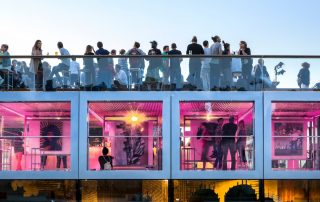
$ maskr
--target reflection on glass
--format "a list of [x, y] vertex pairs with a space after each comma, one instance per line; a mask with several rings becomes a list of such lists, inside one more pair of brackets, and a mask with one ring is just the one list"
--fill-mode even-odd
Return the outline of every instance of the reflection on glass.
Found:
[[203, 202], [210, 201], [215, 202], [244, 201], [248, 202], [253, 201], [259, 201], [259, 180], [204, 180], [174, 180], [174, 197], [175, 201]]
[[0, 105], [0, 170], [12, 171], [27, 170], [70, 170], [70, 112], [70, 103], [66, 102], [23, 102], [6, 103], [2, 102]]
[[320, 201], [320, 196], [319, 191], [320, 181], [318, 180], [266, 180], [264, 181], [265, 193], [265, 197], [271, 201], [277, 202], [288, 201], [309, 201], [316, 202]]
[[320, 155], [318, 142], [319, 140], [319, 127], [320, 103], [316, 102], [272, 102], [272, 166], [273, 170], [320, 170]]
[[88, 111], [89, 122], [88, 145], [89, 145], [88, 152], [89, 153], [88, 166], [88, 170], [106, 170], [104, 164], [108, 162], [112, 162], [112, 170], [162, 170], [162, 102], [89, 102]]
[[[59, 56], [55, 58], [47, 58], [43, 55], [42, 66], [42, 73], [39, 75], [34, 74], [29, 67], [30, 62], [30, 58], [19, 58], [9, 57], [10, 61], [8, 67], [0, 66], [0, 88], [3, 90], [11, 90], [15, 89], [24, 90], [43, 90], [47, 91], [62, 90], [105, 90], [109, 89], [116, 90], [149, 90], [156, 91], [181, 90], [188, 91], [193, 90], [212, 91], [233, 91], [237, 90], [241, 91], [286, 90], [319, 90], [320, 84], [316, 76], [318, 70], [314, 68], [319, 66], [319, 58], [290, 58], [286, 57], [280, 58], [265, 58], [237, 56], [220, 57], [205, 55], [198, 57], [196, 55], [176, 57], [182, 53], [175, 49], [168, 52], [163, 52], [163, 57], [158, 57], [152, 56], [157, 53], [148, 56], [144, 56], [140, 49], [131, 49], [126, 53], [122, 52], [122, 55], [87, 57], [87, 56], [75, 58], [70, 56], [64, 60], [70, 60], [70, 66], [62, 67], [58, 60]], [[36, 79], [40, 84], [41, 88], [35, 88]], [[7, 56], [0, 59], [7, 60]]]
[[180, 166], [181, 170], [196, 170], [200, 169], [205, 170], [254, 170], [254, 144], [253, 121], [254, 111], [253, 102], [199, 102], [180, 102], [180, 120], [181, 158], [181, 162]]
[[136, 201], [153, 202], [153, 201], [160, 202], [168, 202], [168, 180], [103, 180], [93, 180], [85, 181], [81, 181], [82, 188], [81, 193], [82, 201], [88, 202], [97, 201], [115, 201], [132, 202]]
[[30, 201], [28, 202], [37, 201], [76, 201], [76, 181], [72, 180], [17, 180], [7, 181], [2, 180], [0, 183], [0, 201]]

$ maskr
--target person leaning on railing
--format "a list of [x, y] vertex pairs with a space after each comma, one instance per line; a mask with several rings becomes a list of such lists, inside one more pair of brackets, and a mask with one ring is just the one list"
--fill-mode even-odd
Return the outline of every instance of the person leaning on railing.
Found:
[[[173, 89], [181, 89], [183, 84], [183, 81], [181, 71], [181, 67], [180, 65], [182, 61], [182, 58], [174, 57], [172, 58], [170, 58], [170, 68], [169, 66], [170, 72], [170, 82], [173, 86]], [[171, 49], [168, 53], [168, 55], [182, 55], [182, 52], [179, 50], [177, 50], [177, 45], [174, 43], [171, 44]]]
[[[222, 75], [221, 82], [221, 87], [227, 89], [232, 87], [232, 73], [231, 69], [232, 63], [232, 58], [228, 57], [230, 58], [222, 58], [220, 64], [221, 62], [221, 72], [223, 76]], [[232, 55], [230, 47], [230, 44], [223, 41], [222, 41], [224, 49], [222, 52], [222, 55], [226, 55], [230, 56]]]
[[[94, 59], [91, 57], [86, 57], [88, 58], [83, 58], [84, 71], [85, 77], [85, 86], [87, 87], [91, 86], [92, 87], [95, 82], [95, 74]], [[91, 45], [87, 45], [86, 47], [86, 51], [85, 51], [84, 55], [88, 56], [90, 55], [94, 55], [94, 51], [92, 46]]]
[[[253, 62], [252, 58], [243, 58], [241, 59], [242, 65], [242, 76], [243, 78], [246, 82], [246, 88], [249, 88], [251, 83], [252, 83], [252, 78], [251, 74], [253, 66]], [[244, 41], [240, 41], [238, 55], [248, 56], [251, 55], [251, 49], [249, 48], [248, 47], [246, 42]]]
[[[30, 65], [30, 70], [34, 75], [32, 81], [34, 81], [32, 88], [41, 89], [42, 89], [43, 81], [43, 70], [41, 60], [41, 58], [31, 58]], [[42, 44], [41, 40], [36, 40], [34, 46], [33, 46], [31, 55], [34, 56], [42, 56]]]
[[[142, 77], [145, 66], [145, 63], [144, 58], [134, 57], [130, 57], [129, 60], [130, 67], [131, 79], [130, 79], [132, 84], [142, 84]], [[133, 48], [128, 50], [125, 54], [126, 55], [133, 56], [146, 55], [140, 48], [140, 43], [138, 42], [134, 42], [134, 44]]]
[[[210, 62], [211, 58], [207, 57], [203, 57], [205, 58], [202, 58], [202, 63], [200, 75], [201, 78], [203, 83], [202, 88], [203, 86], [203, 90], [208, 91], [211, 89], [210, 80]], [[206, 39], [203, 43], [204, 50], [204, 54], [205, 56], [209, 56], [211, 55], [211, 51], [209, 47], [209, 43]]]
[[[114, 66], [113, 59], [111, 58], [99, 58], [99, 56], [97, 60], [98, 62], [98, 66], [99, 68], [97, 78], [97, 83], [100, 87], [107, 88], [111, 88], [111, 87], [113, 83], [114, 71], [113, 64]], [[99, 49], [96, 51], [96, 55], [109, 55], [109, 51], [103, 48], [103, 44], [102, 42], [98, 42], [97, 45]]]
[[[162, 67], [162, 62], [161, 58], [155, 58], [151, 57], [146, 59], [149, 61], [149, 65], [147, 69], [147, 72], [145, 82], [148, 83], [155, 83], [159, 82], [160, 78], [159, 72], [161, 65]], [[152, 55], [150, 56], [156, 55], [160, 55], [162, 54], [160, 50], [160, 49], [157, 48], [158, 43], [155, 41], [151, 41], [151, 48], [148, 52], [148, 55]]]
[[310, 64], [306, 62], [305, 62], [301, 64], [302, 68], [300, 70], [298, 74], [298, 84], [300, 88], [309, 88], [310, 82], [310, 72], [309, 67], [310, 69]]
[[[212, 58], [211, 62], [210, 77], [211, 80], [210, 81], [211, 88], [218, 88], [220, 87], [221, 79], [222, 68], [221, 67], [221, 59], [219, 58]], [[210, 48], [212, 57], [213, 56], [218, 56], [222, 55], [221, 37], [220, 39], [220, 37], [216, 35], [217, 36], [212, 37], [214, 44], [212, 44]]]
[[[196, 88], [201, 89], [202, 85], [202, 82], [200, 77], [201, 67], [201, 62], [200, 58], [193, 58], [193, 57], [189, 59], [189, 74], [187, 78], [187, 81], [194, 87], [198, 87]], [[192, 39], [191, 44], [188, 45], [186, 53], [188, 55], [203, 55], [204, 53], [204, 51], [201, 45], [197, 43], [197, 38], [195, 35]]]
[[8, 57], [3, 57], [1, 61], [0, 68], [0, 85], [3, 84], [9, 85], [8, 84], [8, 83], [10, 79], [9, 71], [11, 71], [11, 62], [10, 55], [8, 51], [9, 46], [6, 44], [2, 44], [1, 47], [1, 52], [0, 50], [1, 56], [6, 56]]

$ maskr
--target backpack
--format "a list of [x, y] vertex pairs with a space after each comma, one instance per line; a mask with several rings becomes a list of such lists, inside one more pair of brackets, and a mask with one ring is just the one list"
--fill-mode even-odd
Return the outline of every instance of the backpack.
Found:
[[[129, 59], [129, 63], [131, 68], [140, 68], [140, 61], [141, 59], [137, 57], [130, 57]], [[137, 48], [134, 48], [130, 50], [128, 54], [129, 55], [133, 55], [133, 56], [137, 55], [141, 55], [141, 54]]]
[[[111, 170], [112, 168], [111, 163], [112, 162], [108, 161], [107, 160], [103, 155], [103, 157], [105, 161], [104, 166], [104, 170]], [[110, 161], [109, 157], [108, 158]]]

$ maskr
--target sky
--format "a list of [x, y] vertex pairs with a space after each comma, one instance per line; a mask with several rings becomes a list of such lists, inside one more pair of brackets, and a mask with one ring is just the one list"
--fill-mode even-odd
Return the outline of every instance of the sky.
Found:
[[[239, 40], [246, 40], [253, 54], [266, 55], [288, 55], [292, 54], [315, 55], [320, 54], [320, 44], [319, 40], [320, 32], [319, 22], [320, 16], [319, 8], [320, 4], [319, 0], [205, 0], [192, 1], [184, 0], [163, 0], [159, 1], [147, 0], [67, 0], [28, 0], [24, 1], [18, 0], [0, 0], [2, 18], [1, 27], [0, 43], [8, 43], [11, 55], [24, 55], [29, 54], [36, 39], [42, 40], [44, 53], [54, 54], [57, 50], [56, 43], [62, 41], [71, 54], [83, 54], [87, 44], [96, 46], [96, 41], [102, 41], [107, 49], [128, 49], [132, 47], [134, 41], [139, 41], [143, 50], [147, 51], [150, 47], [149, 41], [157, 40], [160, 48], [173, 42], [177, 43], [179, 49], [184, 53], [193, 35], [197, 35], [199, 43], [206, 39], [211, 43], [211, 36], [218, 35], [231, 45], [232, 50], [238, 50]], [[290, 60], [286, 68], [294, 68], [294, 74], [286, 74], [291, 78], [295, 77], [302, 61], [303, 60]], [[269, 60], [270, 71], [279, 60]], [[311, 68], [318, 63], [314, 60]], [[315, 78], [311, 78], [312, 82], [316, 82]]]

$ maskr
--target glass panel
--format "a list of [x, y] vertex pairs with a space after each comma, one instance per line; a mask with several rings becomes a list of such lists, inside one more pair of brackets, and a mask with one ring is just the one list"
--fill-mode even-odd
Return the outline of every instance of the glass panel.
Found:
[[0, 180], [0, 201], [13, 201], [17, 202], [21, 201], [30, 201], [28, 202], [37, 201], [67, 201], [69, 202], [76, 201], [76, 180], [14, 180], [10, 181], [4, 180]]
[[[237, 90], [241, 91], [284, 90], [319, 90], [320, 84], [316, 77], [318, 70], [314, 68], [320, 65], [319, 58], [310, 58], [283, 56], [261, 58], [254, 56], [227, 55], [221, 56], [199, 55], [182, 55], [178, 50], [173, 50], [168, 53], [164, 52], [160, 55], [151, 50], [150, 55], [146, 55], [140, 50], [131, 49], [118, 55], [89, 55], [79, 56], [65, 55], [61, 58], [57, 53], [53, 56], [44, 56], [40, 59], [27, 57], [19, 58], [12, 56], [0, 56], [0, 83], [2, 90], [23, 90], [68, 91], [72, 90], [101, 91], [107, 90], [132, 91], [162, 91], [179, 90], [190, 91], [194, 90], [205, 91], [232, 91]], [[3, 59], [6, 66], [1, 65]]]
[[95, 201], [126, 202], [142, 201], [147, 202], [155, 201], [158, 202], [168, 202], [168, 180], [104, 180], [90, 180], [88, 181], [81, 181], [82, 189], [81, 191], [82, 201], [89, 202]]
[[175, 201], [186, 202], [184, 201], [193, 202], [204, 202], [208, 201], [212, 202], [247, 201], [245, 202], [255, 201], [259, 200], [259, 180], [174, 180], [174, 197]]
[[320, 168], [319, 134], [319, 130], [320, 102], [272, 102], [272, 170], [319, 170]]
[[113, 170], [162, 170], [162, 102], [89, 102], [88, 111], [88, 116], [89, 120], [88, 127], [88, 154], [89, 152], [88, 167], [89, 170], [106, 170], [106, 163], [109, 161]]
[[254, 170], [254, 102], [224, 102], [184, 101], [180, 103], [180, 121], [181, 159], [180, 166], [181, 170]]
[[9, 170], [17, 171], [22, 170], [26, 171], [45, 170], [61, 170], [70, 171], [70, 166], [71, 156], [70, 149], [71, 145], [70, 138], [70, 102], [0, 102], [0, 170]]
[[306, 201], [319, 202], [320, 200], [320, 195], [318, 189], [319, 191], [320, 181], [318, 180], [265, 180], [264, 183], [265, 197], [265, 201], [283, 202], [284, 201], [299, 201], [303, 202]]

